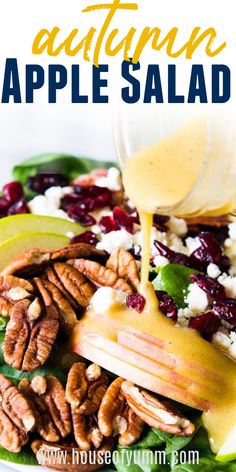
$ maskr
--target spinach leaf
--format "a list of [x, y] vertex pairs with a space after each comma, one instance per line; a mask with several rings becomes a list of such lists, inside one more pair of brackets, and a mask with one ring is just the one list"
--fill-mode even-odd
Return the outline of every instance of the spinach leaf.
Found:
[[157, 457], [155, 454], [155, 452], [150, 449], [144, 449], [137, 451], [130, 448], [124, 448], [118, 447], [116, 452], [116, 456], [114, 456], [115, 460], [115, 466], [118, 471], [119, 472], [163, 472], [170, 469], [166, 469], [164, 465], [158, 464]]
[[108, 168], [112, 166], [118, 167], [116, 163], [112, 162], [95, 160], [84, 157], [78, 157], [61, 153], [45, 153], [33, 157], [14, 167], [13, 170], [13, 175], [14, 179], [20, 181], [24, 188], [27, 197], [30, 198], [35, 194], [28, 189], [26, 184], [29, 177], [34, 175], [39, 172], [52, 172], [61, 173], [70, 179], [75, 178], [81, 174], [85, 174], [96, 168]]
[[18, 453], [12, 453], [1, 447], [0, 448], [0, 460], [8, 461], [9, 462], [19, 464], [32, 465], [38, 465], [38, 463], [35, 454], [31, 451], [30, 447], [25, 447]]
[[158, 274], [152, 282], [156, 290], [161, 290], [165, 291], [174, 299], [180, 309], [186, 307], [185, 298], [188, 292], [188, 288], [191, 282], [189, 276], [197, 272], [193, 269], [189, 268], [179, 264], [168, 264], [159, 270]]
[[62, 369], [49, 362], [46, 363], [46, 364], [30, 372], [22, 372], [15, 369], [7, 364], [4, 364], [0, 365], [0, 373], [9, 378], [12, 382], [16, 384], [20, 382], [21, 379], [26, 377], [30, 379], [30, 380], [37, 374], [42, 376], [47, 375], [51, 375], [56, 376], [64, 385], [66, 382], [66, 376]]
[[158, 436], [159, 440], [162, 440], [162, 442], [166, 443], [165, 451], [167, 455], [168, 454], [172, 453], [173, 451], [177, 451], [182, 449], [186, 446], [191, 442], [194, 435], [195, 435], [195, 431], [192, 436], [180, 436], [172, 435], [168, 433], [164, 433], [164, 432], [158, 430], [154, 430], [156, 435]]
[[214, 458], [202, 457], [200, 457], [199, 462], [195, 464], [188, 463], [182, 464], [178, 464], [171, 468], [172, 471], [177, 472], [225, 472], [223, 471], [230, 472], [236, 472], [236, 462], [220, 463], [215, 461]]
[[158, 446], [162, 444], [163, 444], [163, 438], [159, 437], [158, 433], [157, 435], [155, 431], [156, 430], [148, 429], [144, 434], [140, 440], [132, 446], [129, 448], [134, 449], [145, 449]]
[[3, 356], [2, 347], [2, 345], [4, 340], [5, 334], [4, 332], [0, 332], [0, 366], [5, 363]]
[[0, 332], [5, 331], [6, 326], [8, 322], [8, 319], [2, 316], [0, 316]]

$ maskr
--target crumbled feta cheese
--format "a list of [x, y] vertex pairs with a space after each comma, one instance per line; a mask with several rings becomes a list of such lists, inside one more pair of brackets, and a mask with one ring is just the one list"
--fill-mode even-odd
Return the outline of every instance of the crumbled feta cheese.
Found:
[[230, 276], [236, 276], [236, 256], [233, 256], [230, 260], [231, 266], [229, 270], [229, 272], [228, 270]]
[[167, 221], [167, 225], [170, 231], [176, 234], [177, 236], [182, 237], [186, 235], [188, 230], [186, 221], [184, 219], [178, 218], [172, 216], [168, 222]]
[[71, 239], [75, 237], [75, 233], [71, 231], [67, 231], [69, 232], [66, 232], [66, 236]]
[[212, 340], [212, 342], [222, 349], [229, 349], [231, 346], [231, 341], [229, 335], [225, 329], [221, 328], [213, 335]]
[[60, 201], [63, 196], [71, 192], [71, 187], [50, 187], [45, 193], [45, 195], [37, 195], [30, 201], [28, 203], [29, 208], [32, 214], [36, 214], [38, 215], [56, 217], [70, 220], [70, 219], [65, 211], [59, 208], [60, 206]]
[[126, 303], [126, 296], [128, 295], [121, 291], [115, 290], [110, 287], [100, 287], [95, 293], [91, 299], [90, 303], [93, 310], [96, 314], [102, 314], [107, 311], [113, 306], [116, 305], [118, 306]]
[[53, 212], [57, 209], [54, 204], [47, 199], [44, 195], [37, 195], [39, 196], [35, 196], [31, 201], [27, 202], [31, 213], [41, 215], [47, 216], [51, 216]]
[[184, 246], [182, 239], [180, 239], [177, 235], [173, 233], [169, 233], [168, 236], [168, 247], [176, 252], [179, 252], [188, 255], [188, 251], [186, 247], [187, 246]]
[[101, 233], [101, 229], [100, 229], [99, 225], [93, 225], [91, 229], [94, 234], [97, 234]]
[[185, 241], [188, 251], [188, 253], [189, 255], [193, 253], [196, 249], [198, 249], [201, 245], [200, 241], [198, 237], [192, 238], [194, 237], [187, 237]]
[[72, 187], [67, 187], [53, 186], [46, 190], [44, 196], [57, 208], [61, 207], [60, 206], [60, 200], [66, 195], [70, 193], [72, 193], [73, 190]]
[[236, 222], [232, 222], [234, 223], [230, 223], [228, 226], [229, 230], [229, 236], [232, 240], [236, 240]]
[[177, 325], [181, 326], [182, 327], [186, 327], [188, 326], [188, 322], [189, 318], [193, 315], [192, 311], [189, 308], [185, 307], [187, 308], [180, 309], [178, 310], [177, 319]]
[[208, 305], [208, 298], [205, 292], [195, 283], [189, 285], [189, 292], [186, 298], [186, 303], [188, 304], [188, 308], [194, 313], [199, 313], [203, 312], [207, 309]]
[[228, 276], [228, 275], [224, 273], [217, 279], [224, 287], [226, 292], [227, 297], [234, 298], [236, 298], [236, 277], [234, 276]]
[[65, 211], [61, 209], [57, 209], [55, 210], [54, 210], [53, 214], [49, 215], [51, 216], [64, 219], [68, 219], [68, 220], [72, 221], [74, 220], [70, 219]]
[[118, 248], [130, 249], [131, 248], [133, 244], [132, 239], [132, 235], [124, 229], [122, 229], [117, 231], [113, 231], [104, 235], [103, 236], [101, 241], [97, 244], [97, 248], [100, 249], [107, 251], [109, 253]]
[[229, 238], [226, 238], [224, 242], [224, 246], [227, 248], [230, 248], [233, 244], [233, 239]]
[[96, 179], [95, 180], [95, 185], [101, 187], [105, 187], [113, 191], [117, 191], [121, 190], [122, 186], [120, 171], [116, 168], [115, 167], [111, 167], [108, 171], [106, 176], [100, 177]]
[[[155, 240], [161, 240], [164, 244], [168, 244], [167, 243], [165, 236], [165, 233], [162, 233], [158, 231], [155, 227], [152, 227], [151, 234], [151, 245], [152, 247]], [[133, 245], [141, 246], [142, 248], [142, 233], [140, 230], [133, 234]]]
[[170, 263], [169, 262], [168, 259], [160, 255], [156, 255], [158, 256], [155, 256], [153, 262], [155, 266], [155, 267], [160, 268], [164, 267], [165, 266]]
[[221, 272], [219, 268], [216, 264], [212, 263], [210, 263], [207, 267], [207, 272], [208, 276], [215, 279], [216, 278], [221, 274]]

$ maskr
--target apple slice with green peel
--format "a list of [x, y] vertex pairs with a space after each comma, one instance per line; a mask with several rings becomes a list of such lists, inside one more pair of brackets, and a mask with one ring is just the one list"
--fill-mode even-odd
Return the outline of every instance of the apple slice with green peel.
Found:
[[112, 306], [106, 311], [99, 313], [93, 311], [92, 304], [74, 328], [70, 340], [70, 345], [73, 351], [87, 359], [98, 364], [102, 367], [149, 390], [178, 402], [203, 411], [203, 424], [208, 431], [210, 443], [213, 451], [219, 454], [223, 445], [227, 445], [221, 453], [221, 457], [233, 455], [236, 448], [232, 446], [233, 442], [230, 434], [236, 423], [236, 363], [213, 345], [204, 339], [194, 330], [179, 327], [161, 313], [155, 303], [155, 299], [150, 298], [154, 303], [150, 310], [137, 314], [123, 305], [116, 307]]
[[235, 459], [236, 459], [236, 424], [233, 429], [230, 432], [225, 441], [225, 442], [219, 451], [215, 459], [218, 461], [224, 462], [231, 461]]
[[54, 217], [44, 216], [29, 214], [23, 214], [19, 215], [10, 216], [0, 219], [0, 243], [8, 239], [23, 233], [35, 232], [36, 233], [55, 233], [58, 235], [66, 235], [71, 232], [70, 238], [83, 232], [84, 228], [80, 225], [71, 221], [65, 219]]
[[59, 234], [38, 232], [39, 233], [24, 233], [17, 236], [11, 238], [5, 241], [0, 244], [0, 271], [13, 259], [22, 253], [33, 248], [38, 248], [42, 250], [54, 250], [60, 248], [69, 244], [70, 240], [67, 236]]

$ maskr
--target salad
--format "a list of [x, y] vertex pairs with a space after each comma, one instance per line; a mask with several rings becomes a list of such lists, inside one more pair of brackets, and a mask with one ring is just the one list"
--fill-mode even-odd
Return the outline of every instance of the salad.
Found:
[[[137, 318], [145, 306], [145, 298], [137, 292], [142, 246], [139, 217], [136, 210], [125, 194], [119, 169], [112, 163], [58, 154], [44, 154], [28, 160], [13, 169], [13, 181], [4, 185], [0, 199], [0, 340], [1, 344], [0, 363], [0, 459], [15, 463], [33, 465], [40, 464], [60, 470], [82, 470], [81, 464], [71, 464], [75, 452], [94, 453], [93, 462], [83, 465], [84, 472], [101, 468], [135, 472], [144, 471], [236, 471], [236, 461], [218, 463], [210, 447], [207, 434], [202, 424], [200, 411], [164, 398], [132, 384], [129, 378], [124, 379], [114, 375], [114, 365], [107, 371], [72, 352], [69, 340], [74, 326], [79, 323], [88, 306], [99, 312], [114, 304], [125, 304]], [[236, 360], [236, 223], [232, 217], [199, 217], [186, 219], [155, 214], [152, 232], [150, 270], [149, 278], [155, 289], [161, 312], [178, 326], [192, 330]], [[67, 463], [49, 462], [49, 452], [58, 450], [66, 452]]]

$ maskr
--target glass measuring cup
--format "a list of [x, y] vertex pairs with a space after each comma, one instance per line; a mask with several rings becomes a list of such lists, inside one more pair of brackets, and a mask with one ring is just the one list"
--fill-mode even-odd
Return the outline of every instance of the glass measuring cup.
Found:
[[[186, 216], [199, 214], [218, 215], [225, 214], [233, 210], [236, 206], [236, 140], [235, 119], [230, 106], [203, 107], [199, 105], [187, 106], [179, 105], [158, 107], [158, 105], [131, 105], [122, 104], [116, 114], [114, 127], [116, 147], [122, 169], [129, 159], [148, 148], [151, 154], [158, 151], [158, 144], [172, 137], [193, 122], [192, 131], [193, 145], [197, 146], [196, 135], [199, 130], [199, 123], [203, 130], [205, 143], [199, 155], [199, 162], [194, 172], [194, 176], [185, 194], [180, 195], [180, 199], [170, 204], [158, 204], [155, 210], [159, 213]], [[178, 174], [177, 170], [178, 162], [173, 159], [173, 162], [168, 161], [167, 178], [169, 173]], [[145, 177], [144, 169], [140, 167], [140, 192], [142, 192], [142, 181]], [[188, 168], [186, 160], [186, 168], [182, 168], [188, 180]], [[156, 185], [160, 185], [160, 177], [156, 174]], [[174, 185], [179, 186], [178, 179]], [[194, 128], [194, 123], [196, 123], [196, 134]], [[163, 180], [161, 186], [165, 186]], [[185, 166], [184, 161], [180, 164]], [[172, 146], [173, 155], [175, 153]]]

